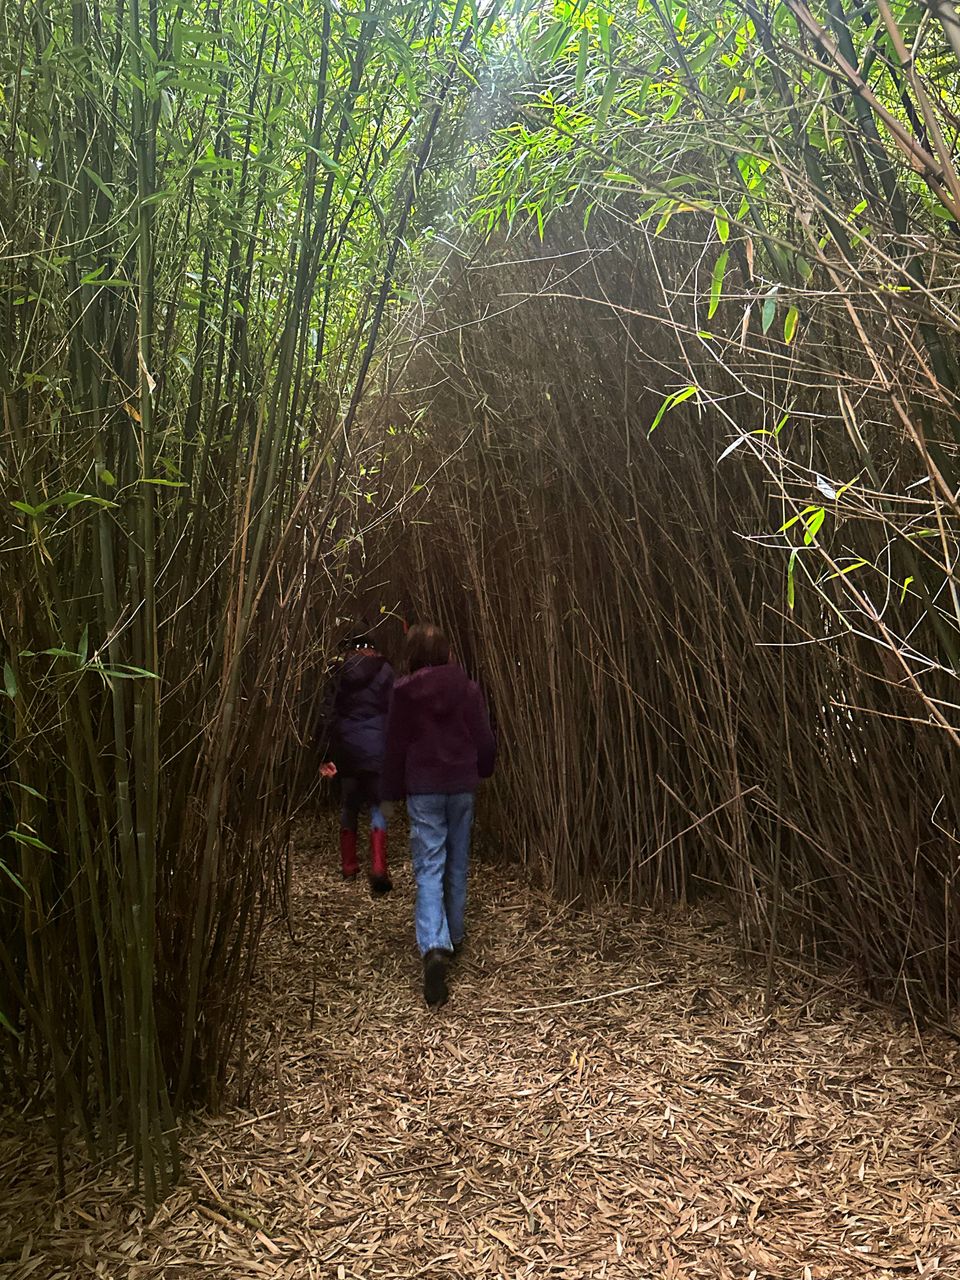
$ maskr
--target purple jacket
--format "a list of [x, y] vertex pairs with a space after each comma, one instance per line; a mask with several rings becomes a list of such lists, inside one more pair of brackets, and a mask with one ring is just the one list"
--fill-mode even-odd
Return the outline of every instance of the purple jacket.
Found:
[[393, 669], [382, 655], [372, 650], [362, 650], [350, 654], [343, 662], [338, 675], [333, 718], [333, 755], [339, 771], [348, 776], [366, 772], [379, 773], [382, 761], [388, 708], [394, 681]]
[[476, 791], [480, 780], [491, 776], [494, 767], [496, 746], [482, 692], [457, 664], [425, 667], [395, 682], [389, 713], [381, 780], [381, 798], [394, 801], [410, 794], [455, 794]]

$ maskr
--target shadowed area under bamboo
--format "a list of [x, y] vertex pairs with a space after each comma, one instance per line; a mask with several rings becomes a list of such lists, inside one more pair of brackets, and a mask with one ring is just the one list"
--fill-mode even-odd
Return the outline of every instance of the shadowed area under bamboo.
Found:
[[744, 1277], [877, 1280], [907, 1274], [950, 1277], [960, 1274], [960, 1049], [929, 1034], [920, 1048], [911, 1025], [846, 993], [842, 974], [829, 987], [782, 974], [769, 1017], [763, 1008], [764, 972], [745, 967], [726, 921], [715, 910], [648, 913], [605, 902], [596, 911], [561, 905], [508, 872], [481, 863], [474, 876], [468, 944], [454, 976], [451, 1002], [438, 1015], [422, 1007], [410, 924], [412, 883], [406, 858], [395, 858], [397, 892], [379, 901], [336, 875], [332, 828], [322, 824], [301, 832], [290, 878], [292, 932], [280, 921], [269, 927], [251, 995], [251, 1075], [236, 1085], [247, 1106], [192, 1121], [183, 1134], [184, 1180], [149, 1223], [129, 1192], [130, 1170], [91, 1172], [80, 1149], [70, 1155], [67, 1198], [56, 1203], [56, 1154], [40, 1123], [7, 1118], [0, 1141], [0, 1276], [41, 1280], [362, 1277]]

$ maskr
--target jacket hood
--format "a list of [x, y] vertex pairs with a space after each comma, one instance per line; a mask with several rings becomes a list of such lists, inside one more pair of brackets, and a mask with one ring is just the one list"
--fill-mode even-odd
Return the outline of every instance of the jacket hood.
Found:
[[345, 658], [341, 669], [340, 678], [341, 686], [353, 690], [358, 690], [372, 683], [377, 677], [386, 663], [384, 656], [374, 651], [356, 651]]
[[461, 702], [470, 681], [464, 670], [455, 663], [424, 667], [401, 680], [406, 696], [412, 704], [427, 708], [441, 714]]

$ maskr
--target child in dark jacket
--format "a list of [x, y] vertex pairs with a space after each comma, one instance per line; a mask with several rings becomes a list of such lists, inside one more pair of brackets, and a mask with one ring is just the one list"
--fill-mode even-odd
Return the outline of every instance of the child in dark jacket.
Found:
[[389, 663], [364, 636], [354, 640], [338, 671], [331, 720], [333, 761], [320, 770], [327, 776], [338, 773], [341, 780], [340, 858], [344, 879], [354, 879], [358, 873], [357, 836], [359, 814], [362, 807], [370, 806], [370, 889], [379, 896], [393, 889], [387, 865], [387, 819], [380, 807], [380, 774], [383, 758], [387, 714], [394, 682], [394, 672]]
[[424, 996], [429, 1005], [440, 1006], [448, 996], [446, 980], [449, 958], [463, 943], [471, 830], [474, 811], [474, 794], [481, 780], [493, 775], [496, 747], [481, 689], [450, 659], [449, 644], [437, 626], [425, 625], [412, 627], [406, 640], [409, 674], [396, 682], [389, 712], [381, 780], [381, 796], [386, 803], [406, 797], [416, 894], [415, 922], [417, 942], [424, 964]]

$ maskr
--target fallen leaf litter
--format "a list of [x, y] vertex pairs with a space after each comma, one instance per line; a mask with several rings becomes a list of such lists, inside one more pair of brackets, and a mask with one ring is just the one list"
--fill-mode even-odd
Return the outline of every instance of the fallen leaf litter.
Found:
[[291, 899], [294, 936], [279, 922], [268, 931], [252, 1000], [251, 1041], [265, 1045], [247, 1109], [193, 1118], [184, 1129], [184, 1179], [149, 1223], [128, 1188], [129, 1169], [91, 1171], [79, 1148], [69, 1154], [67, 1197], [55, 1201], [55, 1154], [41, 1123], [7, 1116], [0, 1142], [0, 1276], [23, 1280], [199, 1280], [214, 1277], [337, 1280], [408, 1278], [638, 1277], [644, 1280], [890, 1280], [910, 1276], [960, 1278], [960, 1050], [935, 1034], [919, 1045], [912, 1027], [895, 1015], [792, 976], [784, 977], [771, 1018], [763, 1010], [763, 975], [744, 967], [730, 932], [709, 912], [635, 912], [607, 903], [585, 912], [557, 904], [507, 871], [479, 865], [473, 879], [468, 946], [453, 972], [451, 1002], [437, 1014], [422, 1007], [411, 930], [412, 887], [406, 858], [395, 857], [396, 891], [383, 901], [338, 878], [327, 832], [305, 835], [294, 863]]

